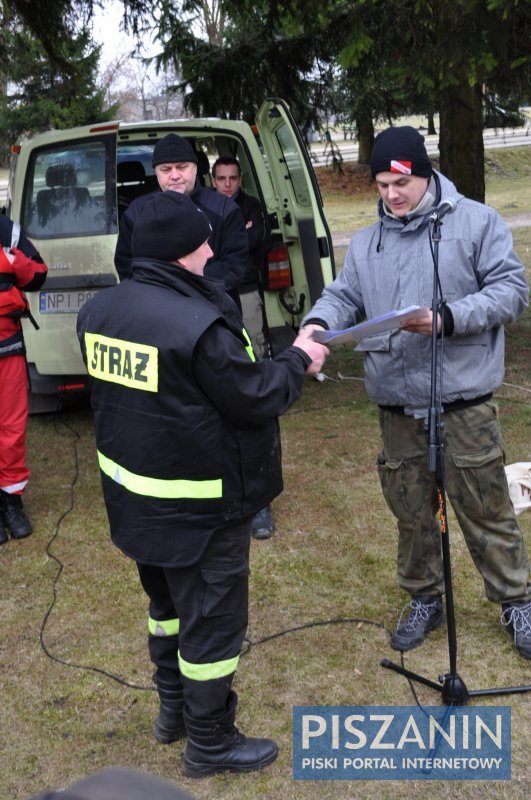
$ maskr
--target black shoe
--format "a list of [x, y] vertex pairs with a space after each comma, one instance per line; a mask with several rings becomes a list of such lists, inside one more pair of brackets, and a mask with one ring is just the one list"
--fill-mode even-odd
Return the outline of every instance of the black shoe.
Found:
[[194, 778], [204, 777], [225, 771], [241, 773], [255, 771], [272, 763], [278, 756], [278, 746], [273, 740], [264, 738], [253, 738], [244, 736], [234, 724], [236, 707], [236, 694], [230, 692], [228, 710], [220, 717], [206, 720], [195, 718], [188, 714], [185, 707], [184, 716], [188, 735], [188, 739], [183, 756], [184, 771], [186, 776]]
[[0, 508], [0, 546], [4, 544], [8, 541], [8, 536], [5, 529], [5, 525], [2, 511]]
[[2, 502], [3, 514], [5, 525], [10, 529], [12, 539], [21, 539], [31, 534], [32, 530], [32, 525], [24, 512], [20, 495], [16, 494], [12, 494], [2, 491]]
[[160, 743], [165, 744], [169, 744], [179, 740], [186, 736], [186, 731], [182, 709], [179, 712], [174, 709], [168, 708], [161, 702], [159, 714], [154, 723], [154, 737]]
[[410, 609], [407, 619], [401, 624], [403, 612], [399, 620], [397, 627], [390, 640], [391, 647], [396, 650], [407, 651], [420, 645], [425, 639], [428, 633], [442, 625], [445, 620], [442, 604], [442, 598], [438, 596], [417, 596], [410, 599]]
[[186, 776], [192, 778], [198, 778], [207, 777], [222, 772], [231, 772], [242, 773], [256, 771], [271, 764], [278, 757], [278, 746], [274, 741], [266, 738], [245, 737], [238, 729], [234, 727], [234, 732], [229, 735], [218, 732], [216, 737], [219, 747], [213, 748], [208, 753], [198, 746], [197, 740], [189, 738], [183, 756], [184, 771]]
[[514, 638], [514, 644], [517, 651], [524, 658], [531, 659], [531, 601], [523, 601], [504, 604], [500, 620]]
[[154, 736], [157, 741], [164, 744], [169, 744], [185, 737], [186, 731], [183, 714], [184, 708], [184, 698], [182, 685], [176, 674], [173, 680], [164, 679], [156, 670], [154, 678], [159, 696], [159, 714], [154, 723]]
[[275, 522], [271, 507], [268, 505], [256, 514], [253, 518], [251, 524], [251, 533], [253, 538], [258, 539], [266, 539], [271, 537], [275, 530]]

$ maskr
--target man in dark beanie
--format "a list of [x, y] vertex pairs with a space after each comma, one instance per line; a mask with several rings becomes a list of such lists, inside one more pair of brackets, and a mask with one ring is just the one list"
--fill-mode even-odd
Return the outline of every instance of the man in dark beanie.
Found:
[[[248, 256], [248, 239], [241, 211], [233, 201], [202, 186], [198, 178], [198, 155], [188, 140], [171, 132], [158, 141], [154, 148], [152, 162], [160, 189], [164, 192], [171, 191], [189, 195], [196, 205], [204, 211], [210, 222], [212, 229], [210, 243], [213, 253], [207, 264], [205, 274], [210, 277], [216, 277], [223, 280], [226, 290], [239, 307], [238, 287], [245, 273]], [[134, 200], [127, 208], [121, 219], [115, 254], [115, 265], [121, 280], [131, 277], [132, 250], [131, 245], [132, 229], [137, 216], [151, 194], [146, 194]]]
[[169, 191], [150, 195], [143, 204], [132, 230], [132, 278], [101, 292], [79, 310], [77, 328], [85, 363], [93, 380], [91, 401], [94, 414], [98, 458], [112, 541], [137, 564], [141, 582], [149, 598], [149, 647], [161, 707], [153, 730], [157, 741], [167, 744], [187, 736], [184, 760], [186, 774], [196, 778], [223, 770], [245, 772], [263, 767], [276, 759], [277, 747], [273, 740], [244, 737], [235, 726], [236, 694], [231, 688], [247, 626], [249, 551], [252, 516], [282, 491], [278, 417], [301, 395], [304, 373], [315, 374], [321, 369], [328, 351], [305, 331], [276, 359], [256, 361], [239, 312], [219, 281], [206, 276], [205, 265], [211, 255], [209, 219], [186, 194]]
[[494, 209], [464, 197], [448, 179], [433, 169], [420, 134], [410, 126], [389, 128], [376, 136], [370, 166], [379, 194], [377, 223], [353, 235], [342, 270], [302, 323], [316, 329], [343, 329], [370, 318], [412, 306], [426, 307], [426, 314], [396, 329], [363, 339], [358, 348], [364, 352], [365, 383], [369, 398], [378, 405], [383, 448], [377, 462], [383, 494], [398, 523], [398, 578], [400, 586], [411, 595], [407, 616], [399, 621], [390, 643], [395, 650], [407, 651], [421, 644], [429, 632], [444, 623], [442, 600], [444, 581], [435, 473], [428, 468], [426, 422], [430, 406], [434, 268], [431, 249], [434, 219], [440, 206], [455, 210], [440, 220], [439, 272], [442, 298], [435, 320], [443, 372], [439, 388], [444, 412], [443, 445], [445, 456], [446, 489], [472, 558], [483, 579], [486, 597], [502, 607], [501, 622], [513, 636], [518, 654], [531, 659], [531, 583], [525, 546], [510, 497], [504, 468], [505, 454], [493, 393], [502, 384], [504, 373], [504, 324], [516, 321], [528, 303], [528, 291], [523, 266], [514, 251], [510, 230]]

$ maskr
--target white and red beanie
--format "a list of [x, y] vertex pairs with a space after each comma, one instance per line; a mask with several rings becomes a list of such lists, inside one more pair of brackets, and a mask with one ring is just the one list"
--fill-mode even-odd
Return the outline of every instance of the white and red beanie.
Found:
[[370, 163], [371, 173], [373, 177], [382, 172], [390, 172], [407, 175], [413, 175], [423, 177], [431, 177], [433, 169], [424, 144], [424, 138], [417, 130], [410, 126], [403, 126], [399, 127], [390, 127], [379, 134], [375, 140]]

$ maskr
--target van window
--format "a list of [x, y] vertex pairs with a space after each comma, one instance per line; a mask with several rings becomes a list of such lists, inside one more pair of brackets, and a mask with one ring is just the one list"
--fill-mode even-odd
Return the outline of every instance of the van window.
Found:
[[276, 134], [286, 165], [297, 203], [303, 207], [311, 207], [311, 199], [308, 190], [307, 176], [304, 165], [295, 147], [295, 141], [293, 137], [293, 132], [284, 124], [276, 130]]
[[53, 148], [49, 147], [38, 150], [33, 154], [28, 169], [24, 192], [22, 225], [30, 238], [40, 239], [78, 237], [93, 235], [116, 233], [115, 183], [114, 170], [114, 153], [111, 139], [105, 137], [101, 139], [79, 140]]
[[117, 154], [117, 165], [130, 162], [141, 162], [146, 176], [155, 175], [152, 165], [153, 144], [139, 144], [134, 142], [129, 144], [120, 144]]

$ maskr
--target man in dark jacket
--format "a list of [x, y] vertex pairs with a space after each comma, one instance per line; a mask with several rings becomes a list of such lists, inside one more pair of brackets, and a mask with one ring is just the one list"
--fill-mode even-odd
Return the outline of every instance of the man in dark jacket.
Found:
[[207, 278], [203, 271], [212, 251], [207, 241], [211, 231], [206, 217], [184, 193], [168, 192], [153, 194], [143, 205], [132, 231], [132, 279], [104, 291], [83, 306], [78, 317], [78, 333], [88, 371], [93, 378], [92, 403], [104, 495], [113, 542], [137, 563], [141, 582], [150, 599], [149, 645], [161, 707], [154, 730], [157, 740], [166, 744], [188, 735], [184, 761], [186, 775], [196, 778], [223, 770], [239, 772], [257, 769], [275, 760], [278, 746], [269, 739], [246, 739], [235, 726], [236, 696], [231, 687], [247, 625], [250, 519], [282, 490], [278, 417], [299, 397], [305, 372], [317, 373], [328, 351], [303, 334], [276, 359], [256, 362], [238, 310], [227, 296], [222, 281]]
[[[255, 355], [259, 358], [267, 357], [268, 349], [265, 326], [261, 282], [264, 254], [265, 225], [260, 201], [243, 190], [241, 168], [237, 159], [229, 156], [222, 156], [215, 161], [212, 167], [212, 184], [216, 191], [233, 200], [241, 210], [249, 242], [249, 253], [246, 271], [239, 288], [242, 314], [246, 329], [251, 339]], [[272, 508], [268, 505], [253, 517], [251, 528], [253, 539], [266, 539], [271, 537], [275, 530], [275, 522]]]
[[23, 291], [37, 291], [45, 281], [47, 268], [37, 250], [20, 229], [19, 225], [0, 214], [0, 478], [0, 545], [8, 541], [7, 527], [13, 539], [22, 539], [32, 532], [31, 523], [23, 509], [21, 497], [28, 482], [29, 472], [26, 461], [26, 430], [28, 414], [27, 377], [24, 341], [22, 333], [21, 317], [29, 315], [29, 306]]
[[[198, 156], [189, 141], [175, 134], [171, 133], [158, 141], [154, 148], [152, 162], [161, 192], [172, 191], [189, 195], [193, 201], [207, 216], [212, 229], [210, 244], [213, 253], [206, 266], [205, 273], [206, 277], [221, 278], [224, 282], [226, 291], [240, 307], [238, 289], [246, 270], [248, 254], [248, 240], [242, 216], [238, 206], [229, 199], [200, 185], [197, 175]], [[121, 220], [115, 255], [115, 265], [121, 280], [131, 277], [132, 250], [131, 243], [133, 225], [140, 211], [152, 193], [137, 198], [129, 205]]]
[[212, 167], [212, 186], [216, 191], [235, 202], [241, 210], [248, 238], [249, 252], [246, 270], [239, 287], [239, 293], [242, 306], [242, 313], [246, 329], [252, 341], [255, 354], [258, 358], [265, 358], [268, 353], [264, 324], [263, 306], [261, 284], [261, 275], [263, 267], [265, 231], [264, 218], [260, 201], [243, 190], [241, 168], [238, 160], [230, 156], [222, 156], [215, 161]]

